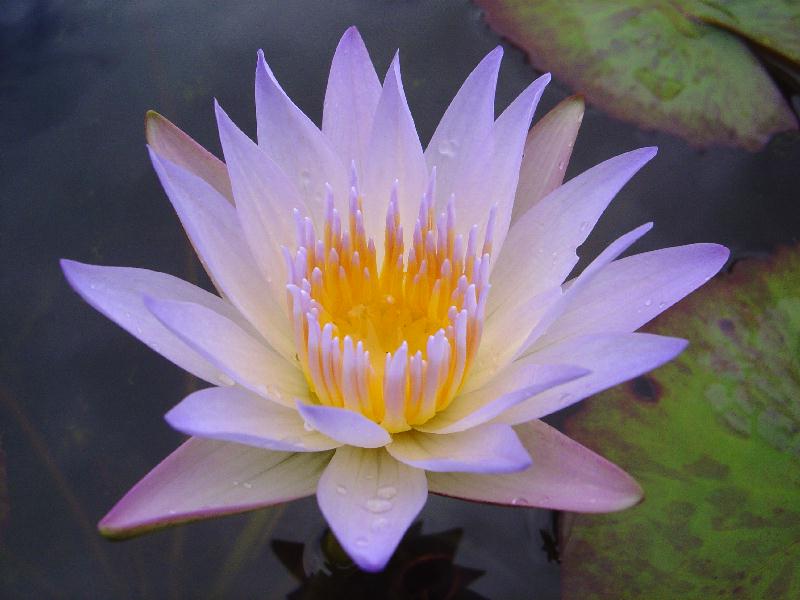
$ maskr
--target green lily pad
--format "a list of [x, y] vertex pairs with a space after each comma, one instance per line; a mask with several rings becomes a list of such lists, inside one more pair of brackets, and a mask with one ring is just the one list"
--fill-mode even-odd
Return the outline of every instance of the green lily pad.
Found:
[[645, 502], [627, 511], [604, 516], [568, 515], [572, 526], [561, 527], [564, 599], [625, 598], [800, 598], [800, 440], [800, 248], [780, 252], [769, 261], [751, 260], [737, 264], [731, 274], [719, 277], [647, 327], [652, 332], [689, 338], [691, 346], [676, 360], [654, 372], [587, 401], [581, 409], [567, 420], [568, 434], [620, 464], [639, 480], [645, 490]]
[[776, 132], [797, 128], [797, 121], [783, 95], [750, 49], [758, 45], [759, 54], [779, 58], [782, 65], [800, 66], [800, 4], [791, 0], [476, 0], [485, 10], [488, 24], [527, 52], [533, 65], [551, 72], [613, 116], [681, 136], [698, 146], [722, 144], [758, 149]]

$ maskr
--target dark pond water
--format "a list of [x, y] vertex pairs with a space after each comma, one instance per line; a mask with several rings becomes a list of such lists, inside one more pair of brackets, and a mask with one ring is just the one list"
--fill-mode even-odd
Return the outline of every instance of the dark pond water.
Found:
[[[197, 383], [80, 301], [66, 284], [57, 266], [57, 258], [155, 269], [208, 285], [150, 166], [144, 147], [143, 118], [146, 109], [156, 108], [216, 153], [219, 149], [211, 102], [215, 96], [245, 131], [255, 132], [252, 89], [256, 50], [262, 47], [278, 78], [300, 107], [319, 122], [329, 60], [341, 33], [352, 23], [359, 27], [380, 73], [400, 47], [407, 93], [424, 143], [468, 71], [500, 41], [468, 2], [265, 2], [182, 0], [86, 1], [6, 0], [0, 8], [0, 362], [0, 431], [8, 479], [8, 516], [0, 531], [0, 597], [171, 598], [208, 596], [282, 598], [297, 585], [270, 548], [271, 539], [306, 543], [306, 565], [319, 561], [318, 541], [325, 528], [313, 498], [249, 515], [196, 524], [123, 543], [108, 543], [95, 532], [95, 523], [129, 487], [178, 444], [181, 437], [166, 425], [161, 415]], [[655, 220], [656, 228], [637, 249], [715, 240], [731, 247], [735, 257], [768, 252], [777, 245], [796, 241], [800, 218], [800, 139], [792, 133], [778, 137], [761, 154], [727, 149], [699, 152], [674, 137], [644, 132], [588, 109], [569, 172], [573, 174], [617, 153], [645, 145], [659, 145], [661, 154], [620, 194], [583, 250], [594, 256], [604, 243], [644, 221]], [[558, 598], [559, 567], [543, 552], [540, 530], [551, 527], [550, 512], [476, 505], [432, 496], [420, 517], [425, 533], [464, 529], [455, 562], [485, 572], [469, 589], [488, 598]], [[500, 80], [497, 104], [504, 106], [536, 75], [518, 51], [508, 48]], [[569, 93], [556, 79], [545, 96], [539, 115]]]

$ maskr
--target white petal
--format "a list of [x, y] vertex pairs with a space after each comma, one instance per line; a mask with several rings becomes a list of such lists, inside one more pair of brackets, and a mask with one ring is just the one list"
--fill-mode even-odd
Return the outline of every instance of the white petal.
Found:
[[268, 292], [268, 288], [250, 252], [234, 208], [215, 190], [203, 180], [158, 155], [151, 150], [150, 155], [161, 182], [193, 244], [220, 288], [241, 313], [247, 318], [272, 347], [286, 357], [291, 357], [295, 351], [285, 307], [279, 306]]
[[550, 308], [563, 297], [561, 286], [557, 286], [535, 296], [524, 299], [521, 305], [512, 307], [507, 306], [487, 316], [474, 365], [464, 385], [464, 391], [471, 391], [486, 384], [497, 372], [501, 368], [509, 364], [526, 341], [530, 333]]
[[147, 143], [156, 153], [203, 179], [230, 202], [234, 203], [230, 180], [226, 165], [167, 119], [154, 111], [148, 111], [145, 122]]
[[344, 408], [316, 405], [298, 402], [296, 406], [299, 413], [311, 427], [332, 438], [346, 444], [363, 448], [376, 448], [384, 446], [391, 441], [391, 437], [384, 428], [359, 413]]
[[424, 505], [427, 498], [427, 486], [424, 472], [397, 462], [382, 449], [372, 450], [346, 446], [339, 448], [320, 479], [317, 489], [317, 498], [321, 510], [343, 548], [362, 569], [369, 571], [380, 571], [388, 562], [407, 529]]
[[155, 468], [130, 490], [99, 523], [100, 531], [107, 537], [124, 538], [169, 525], [247, 511], [284, 502], [313, 494], [321, 474], [332, 453], [295, 453], [273, 452], [239, 444], [191, 438]]
[[632, 332], [640, 327], [706, 282], [724, 265], [729, 255], [727, 248], [714, 244], [692, 244], [635, 255], [612, 262], [599, 271], [593, 279], [574, 294], [565, 312], [543, 337], [535, 343], [535, 347], [542, 347], [576, 335], [606, 332]]
[[219, 105], [215, 104], [221, 143], [228, 166], [236, 202], [237, 214], [248, 245], [271, 291], [275, 304], [282, 306], [286, 303], [286, 292], [287, 274], [281, 246], [292, 247], [296, 244], [295, 233], [295, 222], [291, 212], [296, 208], [304, 215], [310, 214], [294, 184], [286, 175], [257, 145], [238, 129]]
[[397, 460], [414, 467], [431, 471], [448, 471], [494, 473], [505, 473], [514, 472], [527, 468], [531, 462], [530, 457], [522, 445], [513, 429], [507, 426], [493, 424], [479, 426], [469, 430], [445, 435], [412, 431], [394, 435], [392, 443], [385, 448]]
[[355, 160], [358, 175], [363, 177], [363, 163], [369, 158], [366, 151], [374, 117], [381, 93], [381, 85], [363, 41], [354, 25], [346, 30], [336, 49], [330, 71], [324, 103], [322, 131], [346, 166]]
[[519, 403], [548, 389], [590, 374], [587, 369], [568, 365], [541, 365], [533, 355], [517, 361], [493, 378], [490, 383], [474, 391], [462, 394], [456, 397], [448, 408], [423, 425], [416, 428], [421, 431], [440, 434], [447, 434], [465, 430], [487, 422]]
[[525, 353], [537, 339], [547, 332], [567, 309], [572, 306], [575, 298], [605, 267], [633, 245], [639, 239], [652, 229], [652, 223], [646, 223], [620, 237], [603, 250], [570, 284], [560, 299], [551, 305], [533, 329], [526, 340], [518, 350], [516, 356]]
[[636, 377], [661, 365], [677, 356], [687, 345], [686, 340], [641, 333], [610, 333], [578, 336], [531, 354], [541, 364], [561, 364], [566, 360], [590, 370], [590, 374], [580, 379], [550, 389], [508, 410], [497, 418], [498, 422], [516, 424], [545, 416], [610, 387]]
[[529, 132], [520, 169], [520, 176], [514, 203], [512, 220], [516, 219], [552, 191], [562, 184], [566, 170], [584, 113], [585, 105], [581, 96], [573, 96], [565, 99], [538, 121]]
[[[495, 355], [487, 357], [486, 351], [479, 352], [474, 371], [470, 376], [470, 389], [482, 385], [513, 360], [529, 351], [542, 336], [548, 331], [571, 304], [574, 297], [607, 265], [625, 251], [636, 241], [652, 228], [652, 222], [639, 227], [615, 240], [593, 261], [584, 270], [571, 284], [561, 296], [549, 304], [543, 312], [532, 313], [525, 311], [520, 312], [519, 332], [508, 338], [506, 348]], [[510, 310], [507, 306], [500, 311]]]
[[297, 452], [312, 452], [336, 448], [341, 444], [315, 431], [309, 432], [304, 426], [304, 421], [295, 410], [286, 408], [238, 387], [217, 387], [201, 390], [190, 394], [166, 414], [165, 418], [172, 427], [188, 435], [239, 443], [271, 450]]
[[498, 205], [494, 232], [493, 259], [498, 258], [509, 226], [525, 140], [533, 114], [550, 76], [546, 74], [531, 83], [506, 109], [495, 122], [490, 133], [481, 145], [481, 153], [476, 162], [466, 161], [455, 185], [457, 227], [459, 231], [467, 231], [474, 223], [482, 227], [486, 224], [491, 206]]
[[626, 182], [655, 155], [655, 148], [643, 148], [610, 159], [572, 179], [552, 192], [515, 221], [492, 272], [492, 289], [487, 310], [489, 315], [503, 305], [514, 306], [521, 302], [521, 298], [534, 296], [563, 282], [577, 262], [576, 249], [584, 242], [602, 213], [613, 198]]
[[533, 465], [524, 471], [511, 474], [428, 473], [429, 489], [434, 493], [487, 503], [547, 508], [575, 512], [609, 512], [628, 508], [641, 500], [643, 492], [640, 486], [622, 469], [540, 421], [533, 421], [515, 429], [533, 459]]
[[[398, 180], [398, 197], [400, 217], [407, 249], [410, 243], [421, 198], [427, 184], [428, 175], [419, 138], [406, 100], [400, 75], [399, 56], [396, 55], [388, 70], [374, 120], [367, 151], [368, 159], [364, 165], [364, 180], [363, 185], [366, 229], [368, 234], [382, 241], [387, 207], [395, 180]], [[383, 243], [377, 243], [378, 255], [382, 256]]]
[[296, 398], [305, 398], [309, 395], [307, 385], [299, 368], [285, 360], [256, 338], [219, 313], [197, 304], [148, 298], [144, 301], [147, 307], [159, 321], [236, 382], [263, 397], [291, 408], [295, 405]]
[[[456, 192], [456, 178], [480, 166], [473, 163], [480, 154], [480, 145], [484, 143], [494, 124], [494, 113], [495, 91], [499, 69], [503, 54], [502, 46], [498, 46], [485, 57], [469, 75], [448, 107], [425, 151], [425, 157], [428, 169], [437, 168], [436, 184], [438, 204], [442, 206], [449, 200], [450, 194]], [[466, 167], [464, 163], [472, 163], [472, 169]]]
[[216, 366], [190, 347], [177, 336], [162, 325], [145, 306], [143, 298], [149, 296], [197, 303], [223, 314], [243, 328], [250, 328], [246, 320], [227, 302], [187, 282], [166, 274], [142, 269], [88, 265], [69, 260], [62, 260], [61, 265], [66, 277], [71, 285], [89, 304], [154, 350], [185, 370], [213, 384], [221, 385], [227, 378]]
[[263, 52], [259, 51], [256, 75], [256, 109], [258, 145], [264, 149], [268, 155], [293, 181], [298, 182], [299, 191], [316, 224], [321, 225], [324, 212], [325, 183], [332, 187], [337, 205], [341, 211], [347, 204], [347, 185], [346, 166], [336, 154], [327, 139], [311, 120], [292, 102], [278, 83], [264, 59]]

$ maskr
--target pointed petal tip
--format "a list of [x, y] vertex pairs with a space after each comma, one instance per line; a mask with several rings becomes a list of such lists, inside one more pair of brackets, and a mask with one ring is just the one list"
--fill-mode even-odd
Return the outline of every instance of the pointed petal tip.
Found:
[[644, 158], [645, 156], [647, 161], [648, 161], [657, 155], [658, 151], [658, 146], [650, 146], [648, 147], [644, 147], [638, 150]]
[[59, 258], [59, 264], [62, 270], [68, 278], [70, 273], [74, 271], [81, 263], [78, 262], [71, 259], [63, 258]]
[[489, 52], [488, 52], [481, 62], [491, 66], [495, 69], [498, 69], [504, 55], [504, 50], [502, 45], [498, 45]]
[[342, 36], [341, 40], [342, 42], [346, 40], [350, 42], [361, 41], [362, 37], [356, 25], [350, 25], [345, 31]]
[[165, 117], [153, 109], [148, 109], [145, 114], [145, 130], [146, 138], [149, 143], [152, 143], [152, 137], [157, 133], [157, 129], [162, 123], [169, 122]]
[[584, 512], [596, 512], [600, 513], [619, 512], [636, 506], [643, 502], [645, 498], [645, 491], [636, 479], [625, 470], [615, 465], [619, 471], [621, 478], [619, 482], [625, 489], [620, 491], [619, 495], [616, 500], [605, 504], [596, 511], [587, 510]]

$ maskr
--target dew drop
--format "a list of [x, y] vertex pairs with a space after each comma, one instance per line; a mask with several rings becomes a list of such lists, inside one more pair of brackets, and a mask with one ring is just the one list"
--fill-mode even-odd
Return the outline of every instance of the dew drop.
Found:
[[383, 531], [387, 528], [389, 524], [389, 520], [383, 517], [378, 517], [371, 522], [370, 529], [374, 532], [379, 532]]
[[141, 335], [142, 333], [142, 327], [138, 325], [137, 324], [136, 329], [137, 334]]
[[665, 301], [660, 301], [658, 305], [658, 308], [664, 310], [662, 309], [666, 308], [667, 304]]
[[127, 311], [125, 312], [124, 313], [124, 318], [126, 319], [130, 319], [131, 317], [131, 313]]
[[243, 487], [245, 487], [247, 489], [252, 489], [253, 485], [253, 484], [249, 482], [245, 482], [244, 484], [243, 482]]
[[366, 507], [370, 512], [377, 513], [383, 513], [388, 511], [392, 509], [392, 501], [385, 499], [376, 497], [374, 498], [370, 498], [366, 503]]
[[98, 285], [94, 283], [93, 283], [91, 284], [90, 285], [90, 289], [94, 290], [98, 289]]
[[308, 432], [311, 432], [315, 431], [315, 430], [314, 426], [307, 421], [304, 421], [304, 426], [303, 424], [304, 429]]
[[224, 373], [219, 373], [218, 378], [221, 384], [227, 386], [231, 386], [235, 385], [235, 382], [231, 377]]
[[393, 486], [381, 486], [377, 491], [377, 497], [384, 499], [390, 499], [394, 497], [397, 493], [397, 489]]
[[589, 222], [587, 221], [582, 221], [579, 227], [579, 232], [582, 233], [586, 232], [589, 226]]
[[343, 496], [347, 494], [347, 489], [345, 486], [341, 485], [337, 485], [336, 490], [339, 495], [343, 495]]
[[559, 171], [564, 171], [566, 166], [566, 164], [564, 160], [560, 160], [562, 161], [559, 161], [557, 167]]
[[649, 298], [645, 300], [644, 304], [647, 308], [648, 307], [652, 305], [652, 299], [649, 299]]
[[368, 544], [368, 540], [364, 537], [360, 537], [355, 540], [355, 545], [362, 548], [366, 547]]
[[441, 155], [449, 157], [454, 157], [456, 154], [458, 143], [454, 140], [447, 140], [440, 143], [438, 147], [438, 150]]
[[517, 506], [524, 506], [529, 504], [528, 500], [526, 498], [522, 497], [516, 497], [511, 500], [511, 504]]
[[170, 509], [168, 512], [168, 514], [173, 515], [177, 514], [177, 511], [173, 509]]

